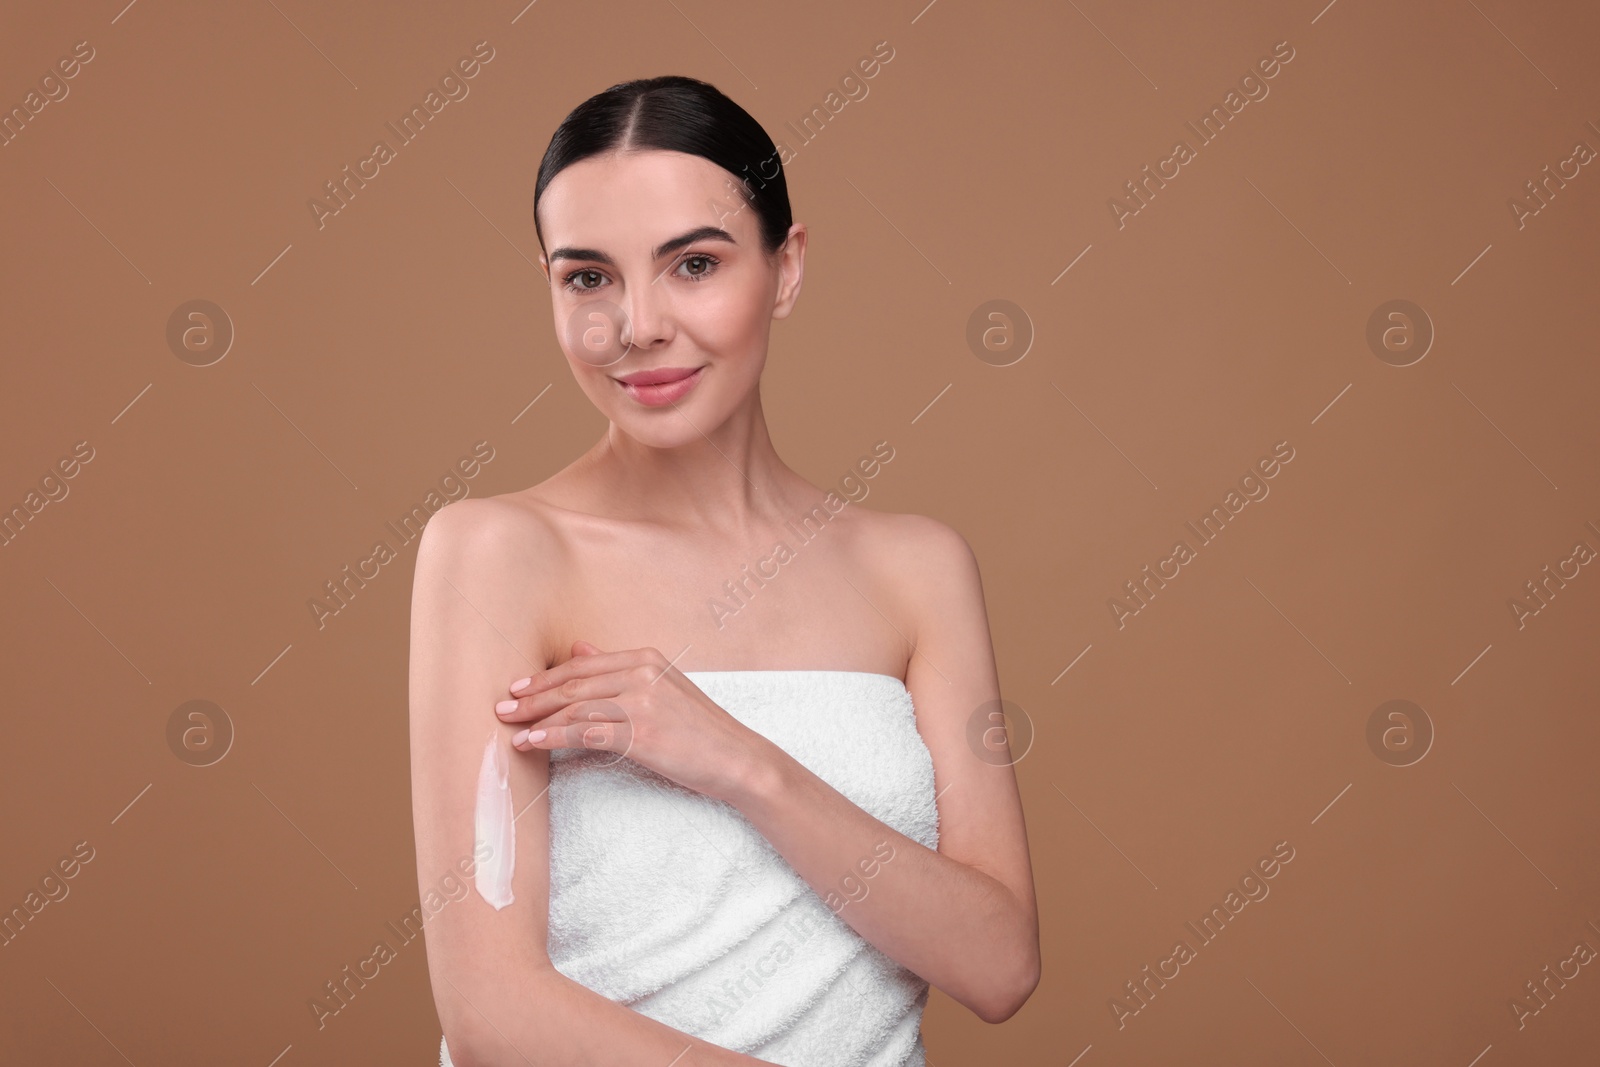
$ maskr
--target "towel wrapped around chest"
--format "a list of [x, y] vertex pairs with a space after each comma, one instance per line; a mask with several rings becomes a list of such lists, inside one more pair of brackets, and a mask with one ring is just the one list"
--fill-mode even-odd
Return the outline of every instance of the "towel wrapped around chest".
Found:
[[[834, 913], [871, 888], [869, 873], [894, 860], [890, 842], [864, 857], [840, 857], [840, 882], [826, 898], [807, 884], [735, 807], [691, 791], [615, 753], [565, 749], [551, 753], [549, 954], [555, 968], [578, 983], [649, 1017], [702, 1039], [788, 1067], [925, 1067], [920, 1025], [929, 985], [866, 941]], [[865, 811], [920, 844], [936, 849], [938, 835], [932, 759], [918, 732], [910, 693], [896, 677], [856, 671], [776, 670], [685, 672], [687, 677], [739, 721], [766, 737]]]

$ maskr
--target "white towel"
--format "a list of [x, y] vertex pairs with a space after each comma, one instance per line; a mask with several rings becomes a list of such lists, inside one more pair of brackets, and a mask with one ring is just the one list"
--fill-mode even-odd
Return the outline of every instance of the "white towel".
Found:
[[[557, 750], [551, 754], [549, 954], [557, 970], [596, 992], [686, 1033], [788, 1067], [925, 1067], [920, 1025], [929, 985], [856, 934], [734, 807], [689, 790], [629, 759], [604, 752]], [[738, 720], [769, 739], [865, 811], [924, 847], [937, 848], [938, 835], [932, 759], [916, 728], [911, 695], [897, 678], [856, 671], [776, 670], [685, 672], [687, 677]], [[838, 857], [839, 898], [873, 889], [856, 862], [881, 860], [870, 854]], [[451, 1067], [447, 1049], [441, 1045], [441, 1067]]]

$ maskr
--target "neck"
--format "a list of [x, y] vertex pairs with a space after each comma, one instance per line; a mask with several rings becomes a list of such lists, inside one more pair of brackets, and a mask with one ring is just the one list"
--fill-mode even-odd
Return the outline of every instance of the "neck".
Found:
[[605, 436], [583, 457], [590, 474], [605, 482], [610, 498], [626, 500], [630, 517], [681, 528], [707, 528], [722, 532], [740, 531], [782, 519], [796, 476], [782, 460], [772, 445], [757, 389], [746, 402], [718, 427], [693, 426], [681, 412], [671, 411], [665, 417], [679, 420], [692, 436], [682, 444], [666, 448], [647, 445], [609, 423]]

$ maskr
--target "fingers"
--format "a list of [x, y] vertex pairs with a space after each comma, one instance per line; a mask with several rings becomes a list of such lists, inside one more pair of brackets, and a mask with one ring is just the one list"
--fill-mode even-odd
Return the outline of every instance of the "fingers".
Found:
[[627, 683], [626, 674], [614, 671], [594, 676], [569, 678], [553, 688], [537, 689], [529, 695], [502, 701], [495, 705], [496, 714], [502, 722], [536, 722], [568, 707], [586, 701], [602, 701], [621, 695]]
[[565, 748], [606, 750], [625, 755], [631, 745], [632, 735], [630, 726], [626, 721], [581, 721], [565, 725], [552, 725], [527, 731], [518, 731], [512, 738], [512, 746], [520, 751]]
[[593, 699], [579, 699], [551, 709], [516, 710], [497, 713], [503, 722], [526, 722], [530, 724], [528, 728], [518, 731], [512, 736], [514, 745], [533, 731], [553, 731], [570, 726], [607, 722], [629, 722], [628, 710], [615, 700], [602, 697]]
[[596, 647], [586, 642], [574, 642], [574, 657], [567, 661], [529, 678], [521, 679], [521, 684], [514, 683], [509, 693], [514, 697], [528, 696], [560, 686], [575, 678], [588, 678], [601, 674], [647, 664], [656, 666], [658, 672], [667, 668], [668, 664], [664, 657], [655, 648], [643, 648], [607, 653], [598, 650], [577, 654], [579, 646]]

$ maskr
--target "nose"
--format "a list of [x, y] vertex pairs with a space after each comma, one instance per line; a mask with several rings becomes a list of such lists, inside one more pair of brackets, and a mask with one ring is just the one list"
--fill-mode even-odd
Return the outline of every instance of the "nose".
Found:
[[672, 335], [671, 306], [664, 286], [648, 283], [630, 285], [623, 307], [625, 318], [621, 331], [621, 341], [632, 349], [647, 350], [670, 339]]

